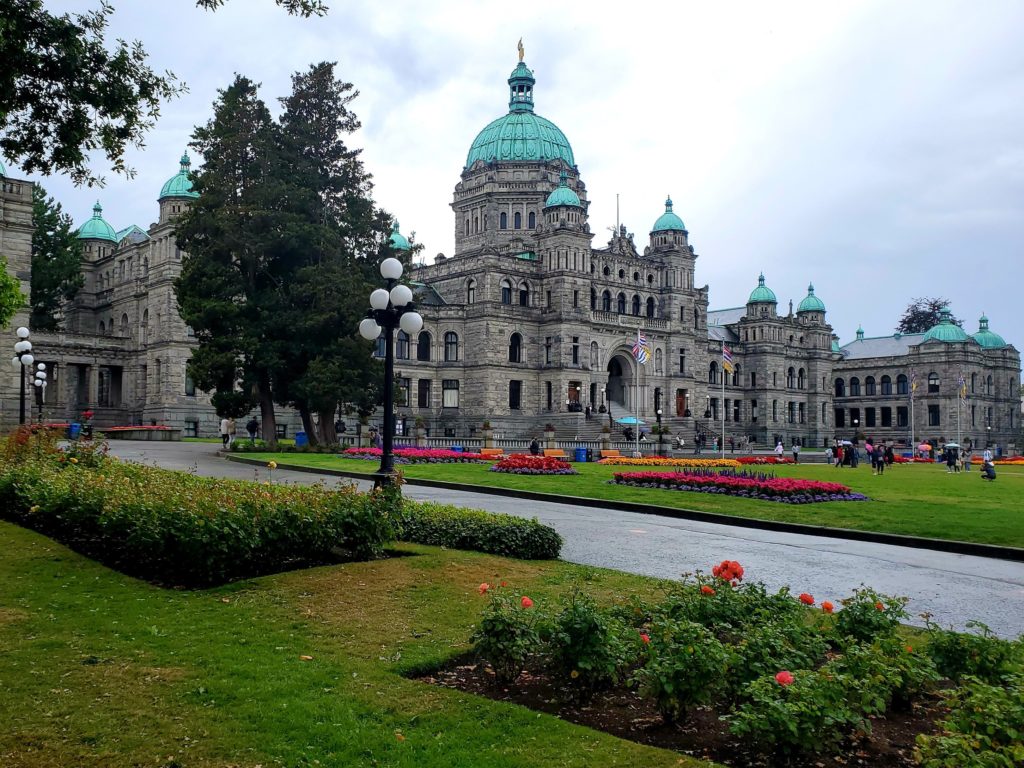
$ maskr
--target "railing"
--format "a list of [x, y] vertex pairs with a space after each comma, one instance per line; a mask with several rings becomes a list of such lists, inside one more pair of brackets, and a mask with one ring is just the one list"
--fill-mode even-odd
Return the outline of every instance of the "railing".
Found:
[[593, 321], [634, 328], [647, 328], [655, 330], [668, 330], [668, 320], [646, 317], [601, 310], [592, 310], [592, 317]]

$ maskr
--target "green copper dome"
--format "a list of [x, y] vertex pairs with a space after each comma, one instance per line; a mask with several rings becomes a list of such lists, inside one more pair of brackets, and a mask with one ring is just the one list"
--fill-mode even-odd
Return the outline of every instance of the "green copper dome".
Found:
[[115, 230], [102, 216], [102, 208], [98, 200], [93, 208], [93, 217], [80, 227], [77, 234], [77, 239], [95, 239], [106, 240], [117, 243], [117, 239]]
[[685, 231], [685, 226], [680, 217], [673, 212], [673, 204], [669, 195], [665, 202], [665, 211], [656, 221], [651, 232], [668, 231]]
[[182, 155], [180, 162], [180, 169], [178, 173], [167, 181], [162, 187], [158, 199], [162, 199], [170, 197], [175, 197], [196, 198], [200, 195], [192, 190], [192, 182], [190, 178], [190, 160], [187, 153]]
[[533, 112], [533, 87], [535, 80], [531, 72], [521, 60], [508, 80], [510, 88], [509, 113], [486, 126], [475, 138], [468, 153], [465, 168], [471, 167], [478, 159], [487, 162], [539, 162], [561, 160], [569, 166], [574, 166], [575, 162], [571, 146], [562, 131], [551, 122]]
[[808, 285], [808, 294], [800, 303], [797, 310], [798, 314], [805, 312], [826, 312], [825, 304], [815, 295], [813, 283]]
[[836, 335], [832, 335], [831, 342], [831, 351], [835, 353], [841, 353], [841, 348], [839, 344], [839, 340]]
[[777, 303], [777, 298], [773, 291], [765, 286], [765, 278], [762, 272], [759, 276], [759, 282], [758, 287], [753, 290], [748, 300], [748, 303]]
[[1007, 342], [999, 335], [989, 330], [988, 318], [983, 314], [979, 322], [979, 330], [971, 336], [981, 347], [993, 349], [1005, 347]]
[[390, 236], [390, 243], [391, 247], [397, 250], [410, 250], [411, 246], [407, 238], [400, 233], [399, 228], [399, 223], [396, 218], [393, 223], [392, 232]]
[[545, 207], [567, 206], [582, 207], [581, 201], [576, 193], [567, 185], [567, 173], [563, 170], [560, 174], [560, 181], [559, 186], [552, 191], [546, 200]]
[[951, 313], [948, 308], [943, 308], [940, 314], [940, 322], [927, 331], [924, 336], [921, 343], [923, 343], [933, 340], [950, 343], [963, 342], [968, 340], [968, 336], [965, 331], [953, 322]]

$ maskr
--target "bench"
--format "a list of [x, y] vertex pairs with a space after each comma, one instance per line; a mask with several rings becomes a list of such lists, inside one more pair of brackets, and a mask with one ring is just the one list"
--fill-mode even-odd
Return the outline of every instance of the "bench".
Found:
[[607, 458], [620, 458], [621, 454], [620, 450], [616, 449], [603, 449], [599, 452], [602, 459]]
[[544, 449], [543, 453], [544, 457], [558, 458], [563, 459], [567, 458], [565, 451], [561, 449]]
[[480, 454], [485, 457], [494, 457], [499, 458], [504, 456], [504, 451], [500, 448], [483, 448], [480, 450]]

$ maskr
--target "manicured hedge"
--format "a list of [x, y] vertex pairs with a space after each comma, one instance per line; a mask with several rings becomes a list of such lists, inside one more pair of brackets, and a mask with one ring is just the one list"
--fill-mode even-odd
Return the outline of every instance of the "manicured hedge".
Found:
[[52, 454], [31, 460], [0, 463], [0, 516], [34, 529], [125, 573], [168, 585], [203, 587], [308, 564], [373, 558], [392, 537], [388, 502], [381, 497], [343, 490], [204, 478], [110, 459], [88, 461]]
[[396, 536], [404, 541], [476, 551], [524, 559], [554, 559], [558, 557], [563, 539], [554, 529], [539, 522], [536, 518], [528, 519], [453, 506], [406, 500], [396, 522]]

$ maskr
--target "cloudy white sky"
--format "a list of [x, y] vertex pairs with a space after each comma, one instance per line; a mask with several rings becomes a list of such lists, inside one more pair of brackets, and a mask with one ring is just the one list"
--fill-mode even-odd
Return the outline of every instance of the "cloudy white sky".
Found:
[[[619, 194], [622, 220], [642, 245], [669, 192], [698, 252], [698, 282], [710, 284], [713, 308], [742, 305], [763, 269], [784, 310], [812, 281], [844, 343], [861, 323], [869, 335], [890, 334], [905, 304], [916, 295], [943, 295], [972, 332], [983, 309], [996, 330], [1021, 347], [1020, 298], [1024, 278], [1024, 4], [1013, 0], [904, 2], [561, 2], [533, 6], [488, 0], [378, 3], [335, 0], [326, 19], [293, 19], [269, 0], [231, 0], [216, 14], [198, 10], [191, 0], [116, 0], [111, 36], [143, 40], [155, 67], [172, 70], [189, 85], [189, 93], [168, 104], [145, 149], [130, 156], [138, 175], [131, 181], [108, 174], [104, 190], [77, 189], [61, 178], [39, 179], [81, 224], [98, 196], [112, 226], [147, 225], [156, 218], [158, 188], [173, 173], [195, 125], [208, 120], [216, 93], [239, 72], [262, 84], [262, 95], [275, 112], [292, 73], [320, 60], [338, 61], [338, 72], [362, 92], [354, 107], [364, 126], [353, 139], [375, 180], [375, 198], [432, 254], [453, 252], [452, 192], [476, 132], [507, 110], [507, 78], [516, 63], [516, 40], [523, 37], [527, 63], [536, 72], [536, 111], [556, 123], [570, 140], [591, 200], [590, 221], [597, 245], [606, 241]], [[97, 3], [46, 1], [50, 10], [83, 10]]]

